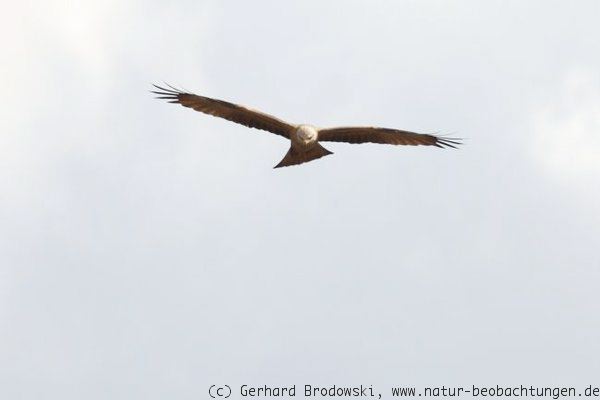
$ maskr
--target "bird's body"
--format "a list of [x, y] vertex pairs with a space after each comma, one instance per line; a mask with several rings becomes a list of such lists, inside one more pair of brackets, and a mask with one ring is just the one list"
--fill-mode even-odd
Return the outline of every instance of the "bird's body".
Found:
[[207, 114], [223, 118], [246, 126], [271, 132], [291, 140], [290, 147], [285, 156], [274, 168], [300, 164], [320, 158], [333, 153], [323, 147], [320, 142], [325, 141], [355, 143], [372, 143], [402, 145], [429, 145], [439, 147], [454, 147], [460, 143], [459, 139], [446, 138], [432, 135], [379, 127], [350, 127], [318, 128], [308, 124], [293, 125], [268, 114], [239, 105], [220, 100], [197, 95], [171, 88], [167, 89], [154, 85], [160, 91], [152, 91], [161, 98]]
[[318, 129], [313, 126], [305, 124], [297, 125], [290, 136], [291, 143], [290, 148], [280, 163], [275, 166], [275, 168], [299, 164], [317, 159], [333, 153], [321, 146], [318, 141]]

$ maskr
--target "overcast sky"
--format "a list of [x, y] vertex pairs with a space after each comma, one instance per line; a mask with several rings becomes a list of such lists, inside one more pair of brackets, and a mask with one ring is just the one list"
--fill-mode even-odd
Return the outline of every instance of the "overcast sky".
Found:
[[[171, 1], [5, 1], [0, 19], [2, 102], [0, 117], [0, 399], [204, 399], [209, 385], [374, 384], [386, 396], [391, 385], [599, 384], [600, 335], [600, 2], [592, 1]], [[461, 150], [328, 143], [334, 155], [300, 166], [273, 170], [290, 146], [282, 138], [152, 99], [150, 83], [165, 81], [205, 95], [249, 105], [293, 122], [318, 125], [374, 125], [466, 137]]]

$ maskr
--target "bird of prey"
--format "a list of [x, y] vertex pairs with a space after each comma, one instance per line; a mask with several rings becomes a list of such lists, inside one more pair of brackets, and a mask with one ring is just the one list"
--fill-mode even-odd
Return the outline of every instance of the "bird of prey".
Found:
[[394, 129], [375, 127], [343, 127], [321, 128], [306, 124], [292, 124], [270, 115], [244, 106], [179, 90], [170, 86], [166, 88], [154, 85], [157, 90], [151, 92], [157, 94], [159, 99], [165, 99], [172, 103], [176, 103], [203, 113], [222, 118], [249, 127], [267, 131], [281, 136], [291, 141], [289, 150], [284, 157], [274, 168], [296, 165], [315, 160], [333, 153], [322, 146], [320, 142], [374, 143], [383, 144], [402, 145], [448, 147], [454, 148], [462, 142], [456, 138], [449, 138]]

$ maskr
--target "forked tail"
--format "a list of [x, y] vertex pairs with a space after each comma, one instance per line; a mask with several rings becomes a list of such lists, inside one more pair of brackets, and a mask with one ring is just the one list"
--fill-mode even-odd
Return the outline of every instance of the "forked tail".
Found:
[[323, 147], [318, 143], [315, 146], [305, 151], [291, 147], [290, 148], [285, 156], [274, 168], [278, 168], [288, 166], [305, 163], [328, 155], [333, 153]]

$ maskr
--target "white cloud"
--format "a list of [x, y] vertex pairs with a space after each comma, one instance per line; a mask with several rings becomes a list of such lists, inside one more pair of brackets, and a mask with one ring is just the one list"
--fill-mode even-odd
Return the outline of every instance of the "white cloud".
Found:
[[581, 69], [574, 69], [566, 76], [558, 93], [534, 113], [534, 133], [533, 149], [535, 158], [544, 171], [550, 176], [560, 180], [570, 182], [577, 185], [586, 183], [591, 179], [597, 180], [600, 175], [600, 80], [597, 73]]
[[[47, 198], [57, 170], [70, 156], [107, 151], [119, 152], [123, 147], [124, 135], [118, 130], [125, 124], [122, 119], [115, 123], [125, 105], [132, 116], [152, 98], [148, 92], [150, 80], [171, 76], [163, 70], [177, 67], [173, 61], [174, 55], [181, 55], [181, 63], [196, 73], [202, 70], [195, 57], [201, 52], [197, 45], [205, 39], [203, 33], [210, 24], [204, 19], [210, 4], [175, 7], [158, 3], [148, 4], [112, 1], [104, 2], [80, 2], [50, 1], [38, 4], [27, 2], [11, 5], [11, 12], [0, 16], [0, 44], [5, 50], [0, 55], [4, 97], [11, 100], [0, 110], [0, 183], [6, 190], [0, 201], [4, 208], [29, 206]], [[119, 103], [124, 96], [135, 91], [141, 95], [134, 102]], [[191, 37], [199, 39], [178, 41], [171, 37]], [[193, 12], [187, 23], [181, 23], [187, 12]], [[161, 48], [161, 54], [157, 56], [154, 45]], [[165, 40], [170, 44], [165, 51]], [[171, 33], [168, 40], [165, 31]]]

